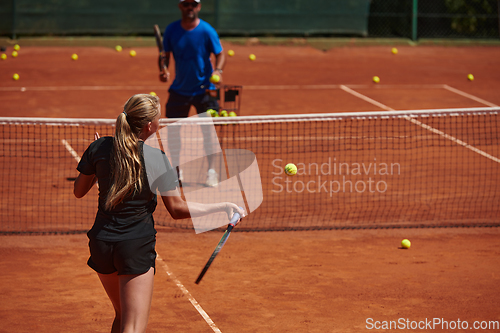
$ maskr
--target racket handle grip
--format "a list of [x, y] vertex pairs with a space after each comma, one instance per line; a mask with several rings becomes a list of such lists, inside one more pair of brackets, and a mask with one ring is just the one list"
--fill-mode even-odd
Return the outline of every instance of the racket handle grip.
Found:
[[235, 226], [240, 218], [241, 217], [239, 213], [235, 212], [232, 217], [229, 224]]

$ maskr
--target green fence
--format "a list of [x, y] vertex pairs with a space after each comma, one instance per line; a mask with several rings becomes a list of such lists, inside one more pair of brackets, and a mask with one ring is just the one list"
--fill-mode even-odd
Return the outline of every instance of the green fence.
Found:
[[326, 34], [347, 34], [367, 36], [367, 19], [369, 11], [370, 0], [317, 0], [313, 2], [302, 0], [281, 1], [259, 0], [245, 0], [241, 1], [229, 0], [215, 1], [214, 16], [214, 25], [221, 34], [247, 35], [264, 34], [284, 34], [303, 35]]
[[500, 38], [500, 0], [372, 0], [369, 19], [369, 35], [373, 37], [403, 37], [415, 40], [419, 38]]
[[[304, 0], [290, 0], [286, 1], [268, 0], [202, 0], [203, 7], [200, 16], [214, 26], [221, 36], [280, 35], [296, 35], [305, 36], [316, 35], [390, 37], [403, 37], [415, 40], [419, 38], [500, 38], [500, 0], [318, 0], [311, 2]], [[0, 5], [0, 35], [12, 37], [46, 35], [151, 35], [152, 24], [158, 24], [163, 28], [168, 23], [180, 18], [176, 0], [1, 0]]]
[[[3, 0], [0, 5], [0, 34], [15, 37], [19, 35], [112, 35], [151, 34], [152, 25], [156, 23], [163, 27], [171, 21], [180, 19], [180, 13], [177, 7], [178, 0], [69, 0]], [[367, 35], [368, 15], [370, 0], [316, 0], [313, 4], [304, 0], [279, 1], [275, 0], [246, 0], [242, 1], [228, 0], [202, 0], [201, 17], [213, 25], [221, 35], [284, 34], [308, 35], [313, 34], [332, 34]]]
[[15, 37], [21, 35], [114, 35], [151, 34], [153, 23], [178, 19], [179, 15], [175, 1], [143, 0], [139, 1], [131, 0], [2, 0], [0, 7], [0, 16], [7, 18], [0, 23], [1, 34]]

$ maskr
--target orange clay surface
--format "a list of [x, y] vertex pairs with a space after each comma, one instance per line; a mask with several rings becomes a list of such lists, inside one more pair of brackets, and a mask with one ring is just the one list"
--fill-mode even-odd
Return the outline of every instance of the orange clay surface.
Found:
[[[159, 231], [156, 250], [163, 260], [158, 260], [151, 314], [147, 332], [213, 332], [166, 271], [171, 271], [222, 332], [325, 332], [352, 333], [384, 330], [368, 329], [370, 323], [389, 321], [417, 322], [437, 319], [456, 323], [466, 321], [470, 327], [476, 322], [500, 321], [499, 303], [500, 263], [500, 230], [487, 228], [451, 229], [363, 230], [250, 233], [233, 233], [199, 285], [193, 284], [222, 234], [215, 232], [201, 234]], [[86, 235], [65, 235], [61, 236], [0, 236], [1, 263], [0, 288], [2, 299], [0, 306], [1, 332], [109, 332], [114, 312], [96, 275], [86, 264], [88, 251]], [[412, 240], [412, 247], [407, 250], [399, 248], [403, 237]], [[442, 330], [438, 324], [434, 331], [450, 332], [455, 330]], [[491, 329], [484, 332], [499, 332]]]
[[[341, 47], [323, 51], [309, 47], [263, 46], [248, 46], [230, 45], [224, 43], [225, 52], [229, 49], [235, 50], [235, 56], [228, 57], [223, 77], [223, 84], [243, 86], [240, 115], [254, 115], [345, 112], [358, 111], [382, 111], [383, 109], [342, 90], [341, 85], [351, 86], [354, 90], [395, 110], [473, 107], [483, 107], [489, 105], [445, 89], [444, 84], [494, 105], [500, 105], [500, 47], [459, 47], [401, 46], [397, 55], [392, 55], [390, 47]], [[168, 97], [168, 83], [161, 83], [158, 78], [157, 53], [156, 48], [137, 48], [137, 57], [130, 57], [128, 48], [119, 53], [112, 48], [98, 47], [27, 47], [22, 47], [18, 57], [0, 61], [0, 116], [94, 118], [116, 118], [126, 100], [135, 93], [156, 92], [164, 104]], [[252, 52], [258, 57], [255, 61], [250, 61], [247, 55]], [[382, 80], [377, 85], [371, 81], [376, 74]], [[475, 76], [475, 81], [469, 81], [466, 76], [471, 73]], [[13, 73], [18, 73], [21, 78], [16, 81], [12, 79]], [[75, 61], [71, 59], [73, 52], [80, 57]], [[175, 75], [171, 66], [172, 77]]]
[[[341, 333], [383, 331], [384, 324], [398, 324], [399, 331], [496, 332], [500, 329], [500, 231], [495, 228], [392, 229], [250, 233], [233, 233], [199, 286], [193, 283], [222, 235], [218, 231], [200, 234], [160, 228], [157, 244], [158, 259], [154, 293], [148, 332], [214, 332], [189, 301], [196, 300], [221, 332], [337, 332]], [[225, 51], [232, 48], [236, 55], [227, 59], [223, 83], [244, 86], [240, 115], [253, 115], [373, 111], [383, 111], [381, 107], [341, 90], [344, 85], [392, 109], [430, 109], [500, 105], [500, 47], [398, 47], [399, 55], [393, 55], [390, 47], [342, 47], [324, 51], [306, 47], [241, 46], [224, 43]], [[127, 49], [120, 53], [106, 47], [22, 47], [18, 57], [0, 61], [0, 116], [26, 117], [115, 118], [131, 94], [155, 91], [166, 103], [168, 84], [159, 83], [155, 48], [136, 48], [137, 57], [130, 57]], [[0, 236], [0, 332], [109, 332], [113, 316], [112, 307], [96, 275], [86, 264], [88, 251], [86, 235], [26, 236]], [[409, 238], [413, 246], [407, 250], [399, 249], [402, 238]], [[382, 80], [378, 85], [371, 81], [375, 74]], [[250, 52], [258, 57], [252, 62], [247, 59]], [[473, 330], [474, 324], [491, 329]], [[476, 77], [472, 82], [466, 79], [470, 72]], [[189, 295], [180, 290], [178, 283], [184, 285]], [[21, 75], [18, 81], [11, 80], [14, 73]], [[79, 60], [71, 60], [72, 53], [78, 53]]]

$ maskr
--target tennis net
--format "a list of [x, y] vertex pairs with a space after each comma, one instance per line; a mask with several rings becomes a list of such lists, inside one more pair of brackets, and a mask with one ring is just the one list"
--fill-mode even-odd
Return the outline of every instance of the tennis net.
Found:
[[[353, 228], [472, 226], [500, 226], [500, 108], [461, 109], [295, 115], [217, 118], [213, 119], [222, 149], [245, 149], [253, 152], [257, 159], [262, 183], [263, 199], [262, 205], [238, 226], [239, 230], [257, 231]], [[77, 175], [77, 162], [98, 131], [101, 136], [113, 135], [115, 120], [83, 119], [0, 118], [2, 144], [0, 149], [1, 189], [1, 212], [0, 233], [54, 233], [85, 232], [91, 227], [97, 208], [97, 189], [93, 188], [83, 200], [73, 197], [73, 181]], [[158, 226], [191, 229], [190, 220], [173, 220], [160, 201], [154, 219]], [[283, 170], [286, 163], [295, 163], [299, 169], [296, 176], [287, 176]], [[204, 183], [206, 174], [200, 173], [200, 184]], [[162, 125], [175, 121], [164, 119]]]

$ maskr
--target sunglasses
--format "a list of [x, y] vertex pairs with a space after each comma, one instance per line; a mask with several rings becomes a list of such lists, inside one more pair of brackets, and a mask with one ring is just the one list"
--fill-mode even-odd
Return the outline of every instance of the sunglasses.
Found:
[[183, 7], [187, 8], [190, 7], [195, 8], [200, 4], [196, 2], [183, 2], [181, 3]]

